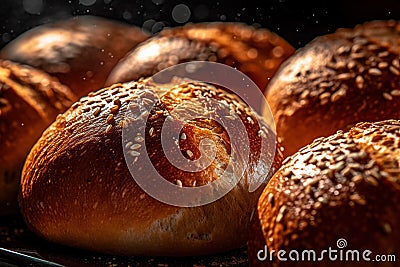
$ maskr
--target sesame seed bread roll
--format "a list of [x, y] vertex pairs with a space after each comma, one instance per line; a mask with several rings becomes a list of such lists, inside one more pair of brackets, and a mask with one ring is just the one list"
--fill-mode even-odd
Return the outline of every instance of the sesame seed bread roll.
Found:
[[[48, 128], [32, 150], [26, 161], [22, 175], [20, 201], [22, 213], [29, 228], [45, 239], [70, 246], [113, 254], [136, 255], [159, 255], [180, 256], [216, 253], [243, 246], [247, 241], [251, 215], [263, 186], [250, 194], [248, 187], [249, 180], [258, 172], [266, 169], [268, 164], [262, 159], [268, 156], [272, 166], [271, 175], [280, 165], [282, 157], [278, 144], [275, 155], [260, 155], [260, 139], [267, 137], [269, 146], [276, 143], [274, 134], [260, 118], [262, 129], [255, 122], [259, 117], [254, 113], [237, 97], [213, 86], [196, 82], [189, 82], [178, 85], [160, 85], [141, 81], [122, 84], [117, 84], [90, 94], [74, 105]], [[128, 170], [129, 165], [135, 170], [144, 170], [144, 180], [155, 180], [151, 168], [144, 163], [148, 157], [155, 170], [170, 184], [189, 188], [204, 186], [218, 179], [226, 169], [230, 158], [231, 140], [227, 135], [226, 129], [214, 120], [204, 118], [184, 123], [183, 118], [172, 112], [177, 109], [183, 110], [185, 115], [193, 111], [192, 101], [214, 99], [229, 106], [238, 116], [245, 127], [249, 140], [249, 165], [239, 183], [226, 195], [210, 204], [194, 207], [173, 206], [157, 200], [143, 190]], [[191, 172], [179, 168], [169, 162], [161, 142], [161, 126], [172, 121], [174, 127], [184, 124], [179, 138], [174, 145], [186, 159], [193, 160], [198, 159], [201, 153], [199, 147], [203, 139], [213, 140], [216, 148], [214, 160], [201, 171]], [[144, 135], [133, 135], [134, 139], [127, 143], [123, 142], [123, 132], [130, 122], [144, 122]], [[142, 110], [150, 103], [152, 94], [159, 96], [150, 112]], [[130, 118], [131, 108], [143, 113]], [[209, 114], [209, 110], [199, 109], [196, 114]], [[145, 144], [147, 153], [138, 152]], [[125, 156], [129, 156], [125, 162], [123, 147], [127, 149]], [[172, 193], [165, 189], [165, 196]], [[146, 113], [149, 117], [145, 120]]]
[[[249, 258], [251, 266], [359, 266], [397, 266], [397, 262], [373, 262], [375, 255], [399, 254], [400, 241], [400, 120], [389, 120], [379, 122], [359, 123], [348, 132], [339, 131], [334, 135], [316, 140], [285, 160], [282, 167], [277, 171], [261, 195], [252, 228], [249, 244]], [[343, 255], [349, 250], [358, 250], [360, 262], [341, 260], [330, 261], [326, 253], [323, 261], [312, 261], [298, 262], [294, 261], [280, 262], [275, 253], [273, 260], [259, 261], [256, 254], [266, 245], [270, 251], [284, 250], [288, 253], [292, 250], [298, 250], [300, 254], [304, 249], [315, 250], [319, 259], [321, 251], [330, 247], [335, 250], [343, 249]], [[371, 262], [363, 262], [362, 253], [365, 249], [373, 252], [368, 256]], [[335, 255], [339, 256], [339, 251]]]
[[0, 58], [7, 59], [32, 66], [42, 70], [58, 78], [60, 82], [70, 87], [73, 92], [80, 97], [92, 91], [102, 88], [110, 71], [124, 55], [139, 43], [148, 38], [148, 34], [144, 32], [138, 27], [99, 17], [91, 16], [77, 16], [75, 17], [38, 26], [24, 33], [4, 47], [0, 53]]
[[157, 35], [136, 48], [122, 59], [112, 71], [107, 81], [108, 86], [114, 83], [136, 80], [142, 77], [148, 77], [170, 66], [189, 61], [210, 61], [222, 63], [236, 68], [249, 76], [263, 92], [269, 80], [275, 73], [282, 62], [288, 57], [294, 53], [294, 48], [281, 37], [265, 29], [259, 29], [240, 23], [228, 23], [215, 22], [211, 23], [190, 23], [183, 26], [163, 30]]
[[0, 216], [17, 211], [17, 193], [22, 167], [25, 159], [35, 142], [46, 128], [51, 124], [58, 114], [64, 112], [77, 98], [67, 87], [62, 85], [54, 78], [39, 70], [34, 69], [30, 67], [7, 61], [0, 60], [0, 145], [1, 149], [0, 158]]
[[366, 121], [376, 121], [399, 118], [400, 114], [400, 49], [398, 41], [400, 37], [400, 24], [395, 21], [375, 21], [359, 25], [352, 29], [340, 29], [334, 33], [317, 38], [300, 50], [283, 65], [269, 84], [266, 94], [267, 99], [275, 120], [278, 134], [285, 149], [285, 156], [295, 153], [299, 148], [308, 144], [317, 137], [331, 135], [340, 129], [347, 130], [356, 123]]

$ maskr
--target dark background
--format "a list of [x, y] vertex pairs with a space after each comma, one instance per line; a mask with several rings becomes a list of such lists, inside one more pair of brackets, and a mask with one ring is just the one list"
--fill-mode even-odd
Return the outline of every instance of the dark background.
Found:
[[317, 36], [332, 32], [339, 27], [351, 27], [366, 21], [378, 19], [400, 19], [400, 4], [398, 0], [330, 1], [270, 0], [259, 1], [247, 0], [228, 1], [224, 0], [216, 1], [197, 0], [191, 1], [161, 0], [149, 0], [145, 1], [135, 0], [0, 0], [0, 48], [23, 32], [37, 25], [76, 15], [90, 14], [119, 20], [142, 27], [155, 34], [165, 26], [183, 25], [173, 20], [172, 9], [179, 4], [185, 4], [190, 10], [190, 16], [187, 22], [214, 21], [238, 21], [265, 27], [279, 34], [297, 48], [303, 46]]

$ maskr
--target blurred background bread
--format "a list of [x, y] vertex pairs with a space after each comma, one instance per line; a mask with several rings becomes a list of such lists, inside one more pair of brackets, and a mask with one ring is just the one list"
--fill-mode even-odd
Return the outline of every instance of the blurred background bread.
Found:
[[[165, 255], [176, 256], [210, 254], [225, 251], [245, 245], [248, 235], [250, 218], [262, 189], [249, 193], [248, 186], [252, 177], [263, 172], [267, 175], [268, 160], [272, 166], [273, 171], [279, 168], [282, 157], [278, 145], [276, 154], [261, 154], [261, 140], [267, 138], [267, 145], [275, 148], [275, 135], [260, 118], [262, 129], [255, 123], [260, 117], [250, 111], [240, 99], [210, 85], [192, 82], [161, 87], [143, 82], [133, 82], [124, 84], [117, 84], [90, 94], [62, 115], [48, 128], [32, 150], [26, 161], [23, 172], [20, 205], [25, 221], [32, 231], [51, 241], [75, 247], [116, 254], [141, 255]], [[129, 172], [123, 153], [122, 130], [131, 121], [144, 120], [145, 108], [152, 94], [159, 96], [146, 124], [145, 135], [127, 144], [135, 169], [147, 168], [144, 164], [147, 155], [137, 152], [144, 142], [152, 164], [164, 179], [179, 186], [192, 187], [205, 185], [219, 178], [230, 160], [231, 140], [223, 126], [212, 119], [191, 120], [185, 124], [178, 141], [180, 153], [190, 160], [198, 159], [201, 153], [199, 149], [200, 141], [207, 138], [216, 143], [216, 156], [208, 167], [196, 172], [185, 171], [172, 165], [165, 156], [161, 142], [161, 128], [168, 117], [177, 127], [185, 121], [171, 112], [176, 108], [183, 108], [186, 115], [193, 111], [192, 101], [199, 100], [208, 101], [212, 99], [225, 102], [235, 112], [248, 134], [250, 154], [247, 169], [241, 181], [224, 197], [207, 205], [196, 207], [182, 207], [167, 205], [155, 199], [140, 188]], [[141, 110], [143, 114], [130, 118], [131, 108]], [[197, 115], [211, 114], [209, 110], [197, 110]], [[241, 153], [237, 158], [245, 157]], [[155, 179], [150, 176], [145, 179]]]
[[[323, 261], [312, 261], [298, 262], [292, 261], [280, 262], [274, 254], [273, 260], [257, 261], [257, 253], [267, 245], [269, 251], [296, 250], [300, 252], [305, 249], [315, 250], [319, 259], [321, 250], [330, 248], [338, 250], [337, 240], [345, 239], [348, 245], [342, 247], [344, 251], [348, 249], [357, 250], [361, 253], [367, 249], [373, 252], [369, 258], [374, 259], [375, 255], [397, 255], [400, 251], [400, 219], [398, 215], [400, 211], [400, 120], [389, 120], [380, 122], [358, 124], [346, 133], [341, 131], [327, 138], [319, 138], [284, 161], [283, 165], [272, 178], [260, 197], [249, 243], [249, 259], [251, 266], [357, 266], [354, 261], [330, 261], [326, 253]], [[368, 266], [397, 266], [396, 262], [356, 262]]]
[[33, 68], [8, 61], [0, 60], [0, 144], [1, 148], [0, 159], [0, 216], [17, 210], [17, 193], [22, 167], [25, 159], [33, 145], [47, 127], [51, 124], [58, 114], [64, 112], [78, 98], [65, 86], [60, 84], [56, 79], [41, 71]]
[[142, 77], [151, 76], [163, 69], [179, 63], [197, 60], [219, 62], [236, 68], [250, 77], [263, 92], [271, 77], [277, 70], [281, 63], [289, 56], [294, 53], [294, 48], [281, 37], [265, 29], [252, 27], [242, 23], [228, 23], [214, 22], [212, 23], [190, 23], [180, 27], [166, 29], [133, 50], [118, 63], [107, 80], [108, 85], [115, 83], [136, 80]]
[[335, 33], [318, 37], [285, 62], [269, 84], [266, 94], [267, 99], [275, 119], [278, 134], [285, 149], [285, 156], [293, 154], [301, 147], [309, 143], [315, 138], [332, 134], [339, 129], [347, 130], [357, 122], [396, 119], [400, 117], [400, 48], [399, 44], [400, 32], [400, 24], [395, 21], [375, 21], [359, 25], [352, 29], [339, 29]]
[[0, 58], [7, 59], [36, 67], [58, 78], [60, 82], [70, 87], [73, 92], [78, 96], [82, 96], [94, 90], [102, 88], [110, 71], [114, 66], [125, 54], [139, 43], [147, 39], [148, 35], [136, 26], [130, 25], [104, 18], [92, 16], [78, 16], [71, 18], [38, 26], [22, 34], [3, 48], [0, 53]]

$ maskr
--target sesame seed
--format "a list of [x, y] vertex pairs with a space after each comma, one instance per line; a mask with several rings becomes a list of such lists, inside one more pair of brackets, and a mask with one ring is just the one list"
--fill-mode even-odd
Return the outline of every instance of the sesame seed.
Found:
[[370, 176], [366, 178], [366, 182], [371, 185], [377, 187], [379, 184], [376, 179]]
[[377, 76], [382, 75], [382, 74], [381, 70], [380, 70], [376, 68], [372, 68], [368, 70], [368, 73], [371, 75]]
[[140, 116], [140, 117], [145, 118], [149, 115], [149, 113], [146, 109]]
[[301, 99], [305, 99], [306, 98], [309, 96], [310, 92], [309, 90], [305, 90], [301, 93], [300, 97]]
[[191, 158], [193, 156], [193, 152], [189, 150], [186, 150], [187, 155]]
[[154, 127], [151, 127], [149, 130], [149, 134], [152, 138], [154, 135]]
[[[369, 169], [373, 167], [375, 165], [375, 161], [372, 159], [365, 165], [365, 169]], [[375, 142], [374, 140], [373, 142]]]
[[392, 65], [396, 68], [400, 68], [400, 63], [399, 59], [395, 59], [392, 61]]
[[390, 225], [391, 224], [385, 223], [384, 222], [383, 226], [382, 226], [385, 233], [390, 234], [392, 231], [392, 229]]
[[180, 187], [184, 186], [183, 185], [181, 181], [182, 180], [176, 180], [176, 184]]
[[342, 175], [345, 176], [345, 177], [351, 173], [351, 168], [348, 166], [346, 166], [341, 172]]
[[141, 156], [140, 155], [140, 153], [136, 151], [132, 150], [128, 153], [132, 156], [135, 157]]
[[359, 174], [357, 175], [352, 178], [352, 182], [357, 183], [358, 183], [363, 180], [363, 179], [362, 175]]
[[117, 113], [119, 109], [119, 106], [118, 105], [114, 105], [114, 106], [110, 108], [110, 112], [113, 113]]
[[327, 92], [323, 93], [318, 97], [322, 100], [323, 99], [329, 98], [331, 95], [331, 93]]
[[308, 195], [311, 193], [311, 186], [308, 186], [306, 187], [304, 192]]
[[119, 98], [117, 97], [118, 98], [114, 99], [114, 104], [118, 106], [121, 105], [121, 102]]
[[387, 57], [389, 55], [389, 51], [385, 51], [378, 53], [378, 57]]
[[342, 171], [340, 170], [344, 169], [345, 165], [345, 161], [341, 161], [339, 162], [334, 165], [334, 169], [338, 171]]
[[143, 98], [142, 101], [145, 105], [149, 105], [153, 104], [153, 100], [147, 98]]
[[139, 135], [137, 136], [133, 139], [137, 142], [143, 142], [144, 140], [145, 139], [141, 136]]
[[308, 76], [308, 80], [312, 80], [311, 81], [318, 79], [320, 76], [320, 75], [316, 73], [312, 73]]
[[347, 68], [349, 69], [353, 69], [356, 65], [356, 62], [355, 61], [351, 61], [347, 64]]
[[384, 98], [390, 101], [391, 99], [392, 101], [393, 97], [391, 94], [384, 92], [383, 95]]
[[290, 176], [292, 174], [292, 170], [290, 168], [286, 168], [283, 172], [282, 175], [285, 177]]
[[139, 198], [141, 199], [141, 200], [145, 198], [145, 194], [141, 194]]
[[320, 202], [315, 202], [314, 207], [314, 209], [319, 209], [322, 205], [322, 203]]
[[134, 144], [131, 146], [130, 147], [131, 150], [133, 150], [137, 149], [141, 147], [141, 145], [136, 143], [137, 144]]
[[331, 101], [334, 102], [335, 102], [341, 98], [346, 95], [346, 90], [343, 88], [340, 89], [331, 96]]
[[284, 165], [289, 162], [291, 158], [289, 157], [287, 157], [283, 160], [282, 165]]
[[93, 115], [96, 116], [101, 112], [101, 109], [98, 107], [94, 110]]
[[344, 160], [346, 157], [346, 155], [344, 154], [340, 154], [342, 155], [338, 155], [334, 157], [335, 161], [338, 161], [336, 162]]
[[360, 205], [364, 205], [366, 204], [366, 200], [362, 198], [362, 197], [357, 194], [352, 194], [354, 195], [350, 195], [350, 200], [351, 200], [356, 203]]
[[344, 61], [340, 61], [336, 63], [336, 68], [338, 69], [342, 69], [346, 67], [346, 63]]
[[125, 147], [127, 148], [131, 146], [133, 143], [134, 142], [128, 141], [130, 142], [126, 143]]
[[353, 53], [351, 54], [351, 58], [356, 59], [360, 59], [365, 57], [367, 56], [363, 53], [361, 52], [359, 53]]
[[400, 90], [399, 90], [395, 89], [397, 90], [393, 90], [389, 93], [392, 95], [395, 96], [400, 96]]
[[383, 69], [388, 67], [388, 63], [386, 62], [381, 62], [378, 64], [378, 68]]
[[252, 124], [254, 124], [254, 122], [251, 117], [247, 117], [247, 121]]
[[337, 74], [337, 79], [340, 80], [347, 80], [353, 77], [354, 76], [350, 73], [342, 73], [338, 75]]
[[339, 55], [349, 52], [350, 48], [345, 46], [342, 46], [338, 48], [337, 52]]
[[364, 82], [364, 78], [362, 76], [358, 75], [355, 80], [356, 82], [357, 87], [360, 89], [364, 88], [363, 87]]
[[311, 152], [309, 153], [307, 153], [307, 154], [303, 156], [303, 161], [306, 163], [310, 160], [312, 156], [313, 156]]
[[377, 179], [380, 179], [382, 177], [379, 172], [379, 168], [378, 170], [376, 166], [374, 169], [372, 169], [369, 171], [371, 175]]
[[379, 49], [380, 47], [374, 44], [369, 44], [371, 45], [368, 45], [367, 49], [371, 51], [374, 51]]
[[274, 197], [272, 193], [269, 193], [268, 196], [268, 200], [267, 198], [268, 203], [269, 203], [273, 206], [274, 201]]
[[390, 66], [389, 69], [394, 75], [399, 76], [400, 75], [400, 71], [396, 68], [392, 66]]
[[139, 107], [140, 106], [136, 103], [131, 103], [129, 106], [130, 109], [135, 109]]
[[181, 136], [181, 140], [186, 140], [187, 137], [185, 133], [182, 133]]
[[111, 114], [107, 117], [106, 122], [107, 124], [108, 122], [108, 124], [112, 122], [114, 118], [113, 114]]
[[277, 222], [279, 223], [283, 218], [284, 213], [286, 209], [286, 206], [282, 206], [280, 209], [276, 218], [276, 222]]
[[312, 179], [308, 179], [304, 182], [303, 186], [304, 184], [304, 187], [311, 186], [319, 182], [320, 179], [318, 178], [314, 178]]
[[320, 88], [328, 88], [333, 86], [333, 83], [331, 82], [321, 82], [319, 85]]
[[356, 45], [353, 45], [351, 49], [353, 53], [354, 52], [359, 52], [362, 48], [363, 47], [359, 44], [354, 44]]
[[257, 132], [257, 136], [260, 137], [266, 138], [266, 136], [264, 132], [265, 131], [260, 130]]
[[108, 125], [106, 129], [105, 133], [108, 134], [112, 131], [113, 126], [112, 125]]
[[80, 102], [76, 102], [70, 107], [73, 109], [77, 108], [81, 103]]

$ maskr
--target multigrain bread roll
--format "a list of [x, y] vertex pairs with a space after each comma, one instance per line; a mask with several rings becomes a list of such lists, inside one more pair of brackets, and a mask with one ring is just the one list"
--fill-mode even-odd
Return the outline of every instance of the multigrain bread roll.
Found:
[[[397, 266], [396, 262], [372, 262], [377, 255], [398, 255], [400, 251], [400, 219], [399, 215], [400, 207], [400, 120], [389, 120], [380, 122], [358, 124], [346, 133], [340, 131], [330, 137], [320, 138], [285, 160], [283, 165], [274, 175], [260, 197], [249, 243], [249, 257], [251, 266], [356, 266], [362, 262], [362, 266]], [[290, 250], [296, 250], [301, 254], [303, 250], [312, 250], [316, 252], [317, 258], [321, 258], [321, 251], [330, 247], [336, 251], [332, 258], [336, 255], [338, 260], [331, 261], [326, 253], [322, 261], [308, 260], [297, 262], [288, 259]], [[339, 260], [340, 248], [345, 256], [348, 250], [358, 250], [360, 262]], [[268, 254], [265, 261], [257, 260], [257, 253], [266, 245], [269, 252], [276, 250], [271, 260]], [[277, 259], [278, 250], [285, 250], [288, 262], [282, 262]], [[372, 261], [370, 263], [362, 259], [362, 252], [369, 249], [373, 253], [366, 256]], [[262, 251], [258, 256], [262, 258], [266, 255]]]
[[64, 84], [70, 87], [75, 94], [79, 96], [83, 96], [92, 91], [102, 88], [107, 77], [110, 71], [125, 54], [139, 43], [145, 40], [149, 36], [136, 26], [129, 25], [99, 17], [89, 16], [77, 16], [72, 18], [42, 25], [34, 28], [24, 33], [4, 47], [0, 53], [0, 57], [36, 67], [56, 77]]
[[0, 60], [0, 144], [1, 148], [0, 159], [0, 216], [16, 210], [17, 206], [17, 190], [19, 183], [22, 167], [25, 159], [35, 142], [46, 128], [51, 124], [58, 114], [64, 112], [77, 98], [68, 88], [62, 85], [54, 78], [41, 71], [32, 68], [7, 61]]
[[188, 24], [184, 26], [163, 30], [156, 36], [136, 48], [121, 60], [113, 70], [108, 79], [107, 84], [136, 80], [142, 77], [151, 76], [165, 68], [179, 63], [197, 60], [219, 62], [236, 68], [250, 77], [263, 92], [270, 79], [275, 73], [282, 62], [294, 52], [294, 48], [282, 38], [265, 29], [259, 29], [240, 23], [227, 23], [215, 22], [209, 23]]
[[400, 24], [395, 21], [376, 21], [359, 25], [353, 29], [340, 29], [335, 33], [317, 38], [300, 50], [284, 64], [271, 81], [266, 92], [267, 99], [275, 119], [278, 134], [285, 149], [285, 156], [295, 153], [299, 148], [308, 144], [317, 137], [333, 134], [339, 129], [347, 130], [357, 122], [368, 121], [376, 121], [388, 119], [397, 119], [400, 115], [400, 54], [399, 40], [400, 36]]
[[[282, 156], [278, 148], [275, 155], [275, 136], [259, 116], [251, 112], [239, 98], [207, 84], [191, 82], [173, 86], [167, 85], [160, 86], [143, 81], [114, 85], [91, 94], [75, 104], [48, 128], [32, 150], [26, 161], [23, 172], [20, 200], [21, 210], [27, 224], [34, 232], [46, 239], [66, 245], [108, 253], [132, 255], [169, 255], [178, 256], [216, 253], [245, 245], [251, 215], [263, 186], [249, 194], [248, 186], [253, 176], [263, 174], [265, 179], [272, 163], [271, 173], [280, 166]], [[228, 161], [233, 160], [232, 149], [232, 138], [221, 124], [209, 118], [192, 119], [184, 124], [184, 117], [194, 112], [198, 115], [207, 116], [216, 109], [199, 109], [192, 105], [194, 100], [215, 101], [230, 108], [229, 114], [238, 114], [238, 120], [244, 127], [249, 140], [248, 148], [250, 152], [248, 165], [241, 180], [227, 195], [209, 204], [195, 207], [184, 207], [169, 205], [157, 200], [141, 189], [130, 173], [128, 167], [144, 172], [144, 180], [151, 181], [155, 179], [152, 169], [144, 164], [148, 158], [155, 169], [168, 183], [187, 188], [205, 186], [218, 179], [228, 168]], [[212, 140], [215, 144], [215, 156], [205, 169], [195, 172], [183, 170], [171, 164], [165, 155], [164, 146], [161, 142], [161, 127], [171, 120], [174, 127], [184, 126], [173, 146], [188, 160], [197, 160], [203, 152], [199, 149], [202, 140]], [[144, 122], [144, 135], [133, 136], [132, 142], [123, 142], [123, 130], [128, 128], [130, 122]], [[261, 154], [261, 140], [266, 140], [270, 154]], [[159, 97], [150, 112], [145, 110], [155, 95]], [[138, 153], [143, 145], [147, 146], [144, 153]], [[181, 109], [182, 118], [173, 112]], [[142, 113], [130, 117], [131, 111]], [[245, 156], [238, 153], [236, 160]], [[166, 189], [164, 195], [172, 194]], [[147, 113], [149, 120], [143, 119]], [[257, 123], [259, 119], [261, 128]]]

